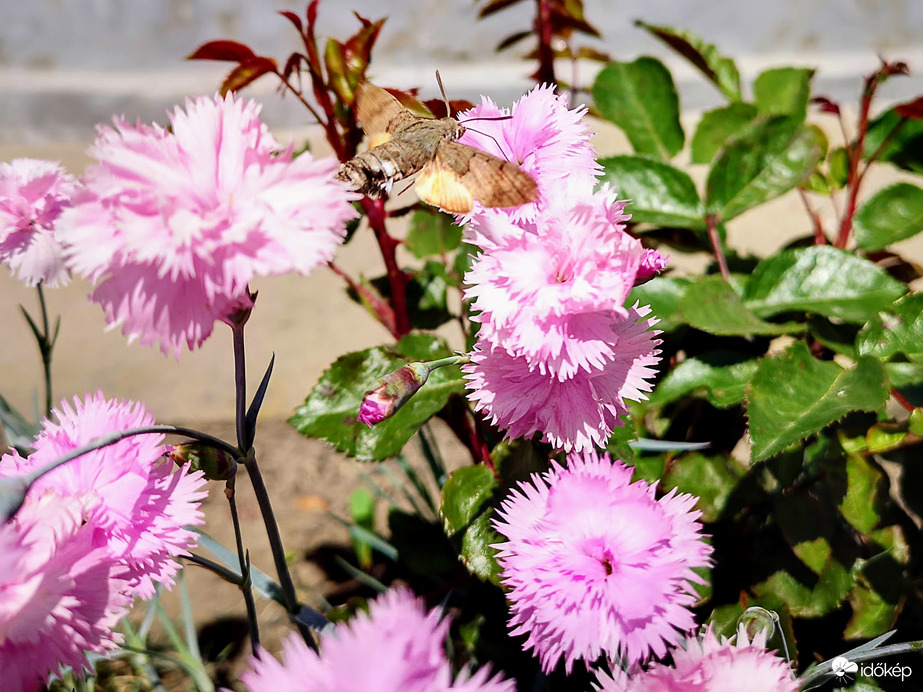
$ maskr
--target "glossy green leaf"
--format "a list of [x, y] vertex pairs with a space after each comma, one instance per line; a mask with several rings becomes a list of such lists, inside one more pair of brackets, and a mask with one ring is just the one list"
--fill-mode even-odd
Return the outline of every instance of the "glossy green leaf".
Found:
[[637, 455], [635, 451], [630, 445], [630, 443], [636, 441], [638, 437], [638, 433], [634, 419], [634, 413], [631, 405], [629, 417], [623, 419], [624, 425], [615, 427], [612, 434], [607, 442], [606, 449], [614, 459], [618, 459], [627, 464], [632, 464]]
[[719, 519], [728, 499], [745, 472], [737, 462], [725, 455], [708, 456], [697, 453], [690, 453], [674, 460], [669, 464], [661, 481], [661, 487], [664, 492], [676, 487], [681, 492], [697, 496], [696, 509], [702, 512], [702, 521], [713, 522]]
[[828, 246], [811, 246], [782, 252], [760, 263], [754, 271], [744, 296], [745, 305], [757, 315], [763, 317], [789, 312], [810, 312], [854, 323], [863, 323], [878, 311], [888, 306], [905, 292], [905, 286], [870, 261], [857, 257], [851, 253]]
[[410, 334], [395, 347], [376, 347], [343, 355], [325, 371], [317, 385], [289, 421], [294, 428], [306, 436], [324, 439], [342, 452], [363, 461], [379, 461], [397, 454], [423, 423], [442, 408], [452, 394], [462, 394], [465, 389], [460, 369], [454, 365], [433, 370], [427, 383], [392, 417], [372, 427], [360, 423], [355, 419], [364, 394], [375, 386], [379, 378], [414, 360], [431, 360], [451, 355], [451, 351], [439, 337], [427, 334]]
[[757, 108], [751, 104], [745, 103], [734, 103], [704, 113], [699, 122], [690, 144], [692, 163], [710, 163], [719, 150], [732, 138], [742, 133], [757, 116]]
[[636, 25], [645, 29], [664, 42], [688, 60], [716, 85], [730, 101], [740, 101], [741, 97], [739, 73], [733, 60], [720, 54], [715, 46], [707, 43], [699, 36], [689, 31], [676, 29], [671, 27], [652, 25], [637, 20]]
[[609, 182], [620, 198], [628, 200], [626, 211], [631, 214], [633, 222], [700, 230], [706, 230], [704, 205], [699, 197], [692, 179], [684, 172], [666, 163], [639, 156], [616, 156], [598, 160], [604, 168], [603, 180]]
[[415, 257], [420, 258], [446, 254], [458, 248], [461, 242], [462, 228], [455, 224], [452, 216], [429, 208], [413, 211], [410, 221], [410, 226], [405, 244], [407, 248]]
[[785, 605], [795, 617], [817, 618], [827, 614], [839, 607], [845, 600], [853, 584], [853, 579], [849, 572], [839, 563], [831, 560], [811, 586], [801, 583], [790, 573], [783, 571], [776, 572], [763, 582], [754, 585], [752, 589], [758, 598]]
[[776, 335], [796, 332], [804, 329], [803, 325], [795, 323], [775, 324], [761, 320], [746, 307], [738, 294], [730, 284], [719, 276], [706, 276], [696, 280], [686, 290], [678, 306], [679, 316], [695, 328], [717, 335]]
[[485, 502], [489, 500], [498, 484], [493, 472], [486, 465], [465, 466], [452, 472], [442, 490], [442, 498], [440, 510], [443, 520], [446, 534], [450, 536], [463, 529], [475, 518]]
[[908, 421], [908, 427], [909, 431], [918, 436], [923, 436], [923, 408], [918, 407], [911, 412]]
[[[877, 160], [888, 162], [898, 167], [917, 173], [923, 173], [923, 120], [913, 119], [902, 119], [892, 108], [874, 119], [869, 125], [862, 154], [866, 159], [879, 152]], [[879, 151], [884, 143], [884, 148]]]
[[902, 298], [886, 309], [882, 309], [859, 333], [857, 340], [857, 350], [862, 355], [874, 356], [885, 359], [890, 358], [899, 353], [905, 354], [909, 360], [918, 364], [923, 364], [923, 293], [915, 293]]
[[840, 189], [844, 187], [848, 181], [850, 167], [849, 152], [843, 147], [838, 147], [829, 153], [828, 164], [828, 179], [831, 185], [835, 189]]
[[501, 570], [496, 558], [497, 550], [490, 545], [503, 542], [503, 537], [496, 532], [491, 523], [493, 510], [491, 509], [478, 516], [465, 532], [462, 541], [460, 556], [461, 561], [471, 573], [483, 580], [499, 585]]
[[902, 429], [895, 429], [894, 424], [880, 423], [869, 428], [866, 434], [867, 450], [875, 454], [882, 454], [892, 450], [900, 446], [907, 436], [907, 432]]
[[816, 70], [804, 68], [783, 67], [769, 69], [761, 73], [754, 82], [753, 87], [756, 106], [761, 114], [789, 116], [800, 122], [805, 119], [811, 88], [811, 82]]
[[706, 200], [708, 211], [725, 222], [747, 210], [777, 197], [792, 189], [807, 179], [819, 159], [821, 147], [813, 130], [799, 127], [796, 120], [782, 116], [773, 116], [757, 122], [725, 147], [712, 164], [706, 184]]
[[901, 597], [895, 602], [889, 602], [864, 579], [858, 577], [848, 597], [852, 613], [844, 632], [844, 639], [869, 639], [889, 631], [893, 626], [902, 608], [905, 597]]
[[854, 218], [854, 235], [857, 246], [864, 250], [875, 250], [887, 247], [893, 243], [909, 238], [923, 231], [923, 189], [908, 183], [898, 183], [879, 190], [859, 207]]
[[689, 278], [657, 277], [647, 282], [633, 288], [626, 302], [627, 305], [634, 305], [637, 301], [641, 306], [650, 305], [655, 316], [661, 320], [656, 327], [666, 333], [685, 323], [679, 313], [679, 305], [687, 289], [694, 283]]
[[841, 515], [861, 534], [865, 534], [874, 529], [880, 520], [879, 510], [881, 493], [885, 490], [885, 479], [881, 471], [876, 468], [860, 455], [852, 454], [846, 458], [847, 490], [839, 505]]
[[675, 366], [657, 386], [650, 396], [650, 405], [661, 406], [689, 395], [706, 398], [716, 408], [727, 408], [743, 401], [746, 385], [757, 367], [758, 361], [743, 354], [726, 351], [712, 351], [685, 360]]
[[783, 352], [762, 360], [751, 380], [747, 398], [747, 410], [752, 441], [752, 460], [756, 461], [770, 457], [802, 439], [814, 434], [851, 411], [877, 411], [884, 406], [888, 398], [887, 378], [882, 362], [873, 358], [860, 358], [853, 369], [846, 370], [834, 362], [814, 360], [804, 342], [796, 342]]
[[659, 61], [650, 57], [642, 57], [632, 62], [611, 62], [596, 77], [592, 90], [594, 101], [602, 116], [623, 130], [631, 143], [635, 153], [649, 155], [662, 160], [671, 158], [683, 148], [684, 135], [679, 118], [679, 102], [673, 79], [666, 67]]

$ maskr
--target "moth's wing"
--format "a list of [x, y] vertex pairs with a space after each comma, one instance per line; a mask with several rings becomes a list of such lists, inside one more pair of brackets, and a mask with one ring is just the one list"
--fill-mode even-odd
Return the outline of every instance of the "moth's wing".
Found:
[[[514, 164], [466, 145], [447, 141], [438, 145], [433, 163], [435, 170], [443, 174], [444, 180], [451, 181], [452, 186], [461, 186], [472, 197], [486, 207], [514, 207], [538, 200], [538, 186], [530, 175]], [[447, 190], [451, 189], [448, 182], [442, 182], [441, 187]], [[466, 209], [462, 213], [469, 212], [472, 206], [469, 202]], [[455, 193], [455, 197], [461, 198], [461, 193]], [[442, 204], [448, 211], [455, 211]]]
[[384, 143], [396, 132], [414, 122], [417, 118], [392, 95], [387, 91], [368, 82], [362, 82], [358, 88], [356, 98], [356, 106], [359, 122], [369, 139], [370, 148]]
[[447, 159], [442, 154], [444, 147], [452, 143], [444, 142], [437, 147], [435, 157], [424, 165], [414, 185], [417, 195], [426, 203], [439, 207], [451, 213], [464, 214], [472, 211], [474, 198], [471, 192], [462, 181], [453, 161]]

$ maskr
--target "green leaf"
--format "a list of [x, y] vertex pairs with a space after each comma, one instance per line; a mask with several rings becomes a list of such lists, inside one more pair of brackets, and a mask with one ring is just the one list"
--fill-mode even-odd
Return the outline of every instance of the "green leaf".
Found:
[[[902, 119], [892, 108], [873, 120], [869, 125], [863, 150], [863, 156], [867, 159], [877, 152], [886, 139], [889, 138], [877, 160], [888, 162], [903, 169], [923, 174], [923, 120], [907, 119], [901, 124]], [[895, 131], [899, 123], [900, 127]]]
[[885, 364], [892, 387], [899, 389], [918, 387], [923, 388], [923, 364], [919, 364], [906, 362], [894, 362], [892, 361]]
[[878, 191], [860, 206], [854, 218], [854, 230], [856, 245], [866, 251], [884, 248], [893, 243], [912, 237], [923, 230], [923, 189], [908, 183], [897, 183]]
[[657, 386], [651, 395], [649, 405], [661, 406], [689, 395], [706, 398], [713, 406], [724, 409], [744, 401], [745, 389], [750, 378], [756, 370], [758, 364], [757, 360], [743, 354], [727, 351], [712, 351], [685, 360], [673, 368]]
[[851, 411], [877, 411], [884, 406], [888, 398], [887, 377], [883, 366], [879, 360], [872, 358], [859, 358], [854, 369], [846, 370], [834, 362], [814, 360], [804, 342], [796, 342], [782, 353], [763, 359], [751, 380], [747, 398], [747, 410], [752, 441], [752, 460], [757, 461], [770, 457], [802, 439], [814, 434]]
[[781, 195], [806, 180], [819, 160], [821, 147], [815, 132], [810, 129], [799, 127], [797, 121], [783, 116], [774, 116], [758, 122], [724, 148], [713, 163], [706, 184], [706, 199], [709, 212], [726, 222], [743, 212]]
[[452, 216], [426, 207], [416, 210], [411, 216], [409, 229], [406, 241], [406, 248], [417, 258], [423, 258], [436, 255], [444, 255], [458, 248], [461, 242], [462, 234], [462, 229], [455, 224]]
[[795, 332], [803, 330], [804, 326], [797, 323], [775, 324], [763, 321], [757, 317], [744, 305], [742, 300], [731, 285], [719, 276], [706, 276], [696, 280], [687, 288], [678, 306], [679, 316], [695, 328], [717, 335], [776, 335]]
[[915, 293], [902, 298], [886, 309], [882, 309], [859, 333], [857, 340], [857, 349], [860, 355], [874, 356], [885, 360], [899, 353], [903, 353], [911, 361], [918, 364], [923, 364], [923, 293]]
[[657, 329], [668, 332], [684, 324], [682, 317], [678, 312], [679, 305], [687, 289], [692, 285], [693, 281], [687, 278], [656, 277], [650, 281], [633, 288], [626, 302], [627, 305], [634, 305], [637, 301], [641, 306], [650, 305], [653, 311], [653, 315], [661, 320], [657, 325]]
[[741, 97], [739, 73], [733, 61], [721, 55], [715, 46], [707, 43], [694, 33], [663, 26], [657, 26], [638, 21], [636, 25], [645, 29], [664, 42], [688, 60], [716, 85], [730, 101], [740, 101]]
[[668, 164], [643, 157], [623, 155], [602, 159], [598, 162], [605, 168], [603, 181], [608, 181], [619, 194], [619, 198], [629, 200], [627, 211], [631, 213], [633, 222], [706, 231], [704, 204], [699, 197], [692, 179], [684, 172]]
[[463, 529], [474, 519], [483, 504], [489, 500], [498, 484], [493, 472], [486, 465], [461, 467], [452, 473], [442, 490], [441, 513], [446, 534], [450, 536]]
[[630, 445], [630, 443], [636, 441], [638, 437], [638, 432], [635, 421], [635, 413], [633, 405], [629, 407], [629, 416], [623, 418], [624, 425], [614, 427], [613, 433], [611, 434], [606, 446], [606, 451], [611, 455], [613, 459], [618, 459], [628, 465], [632, 464], [637, 455], [635, 451]]
[[491, 509], [479, 515], [464, 533], [460, 554], [461, 561], [471, 574], [499, 586], [501, 570], [496, 558], [497, 550], [490, 545], [503, 542], [503, 538], [496, 532], [491, 523], [493, 510]]
[[830, 183], [834, 189], [840, 189], [844, 187], [848, 181], [850, 166], [849, 157], [849, 153], [845, 147], [839, 147], [830, 152], [828, 160], [829, 179]]
[[633, 467], [632, 481], [644, 480], [652, 485], [656, 485], [664, 475], [665, 467], [665, 460], [663, 455], [646, 455], [644, 456], [636, 456], [632, 462], [628, 465]]
[[831, 554], [831, 547], [826, 537], [833, 534], [833, 526], [828, 514], [823, 511], [823, 507], [816, 497], [803, 493], [791, 493], [777, 496], [773, 502], [772, 515], [793, 552], [807, 567], [817, 574], [821, 574]]
[[343, 355], [329, 367], [303, 404], [289, 420], [289, 424], [304, 435], [326, 440], [339, 451], [363, 461], [382, 460], [397, 454], [422, 425], [445, 405], [451, 395], [463, 393], [465, 388], [460, 369], [456, 365], [439, 368], [432, 372], [427, 383], [392, 417], [370, 428], [355, 419], [365, 392], [374, 387], [378, 379], [411, 361], [424, 361], [450, 356], [451, 352], [441, 339], [433, 335], [417, 333], [408, 335], [395, 347], [376, 347]]
[[593, 98], [601, 114], [624, 131], [636, 153], [649, 155], [662, 160], [671, 158], [683, 148], [684, 135], [679, 119], [679, 101], [672, 77], [666, 67], [659, 61], [650, 57], [642, 57], [632, 62], [612, 62], [599, 73], [592, 88]]
[[875, 528], [880, 520], [879, 508], [880, 504], [880, 494], [884, 487], [885, 480], [882, 473], [860, 455], [851, 454], [846, 457], [847, 487], [846, 494], [842, 499], [839, 505], [840, 512], [847, 521], [861, 534], [867, 534]]
[[718, 151], [733, 137], [742, 133], [757, 116], [757, 108], [751, 104], [745, 103], [734, 103], [704, 113], [698, 124], [690, 145], [692, 163], [710, 163]]
[[792, 311], [815, 313], [853, 323], [865, 322], [878, 311], [888, 306], [905, 292], [905, 286], [873, 263], [845, 251], [828, 246], [811, 246], [782, 252], [764, 261], [757, 266], [745, 291], [744, 304], [757, 315], [764, 317]]
[[848, 597], [852, 615], [844, 631], [844, 639], [869, 639], [889, 631], [893, 626], [907, 597], [901, 597], [895, 602], [889, 602], [869, 584], [867, 580], [858, 577]]
[[696, 508], [702, 512], [702, 521], [713, 522], [719, 519], [728, 499], [739, 481], [745, 474], [745, 470], [729, 456], [723, 455], [707, 456], [697, 453], [690, 453], [675, 460], [669, 465], [661, 481], [661, 487], [665, 492], [675, 487], [681, 492], [697, 496]]
[[753, 86], [756, 104], [760, 114], [789, 116], [800, 122], [805, 120], [811, 89], [811, 82], [816, 70], [803, 68], [785, 67], [766, 70], [757, 77]]
[[758, 598], [765, 599], [771, 603], [783, 604], [789, 608], [793, 616], [808, 618], [820, 617], [829, 613], [838, 607], [846, 598], [853, 584], [853, 580], [850, 574], [840, 563], [831, 560], [820, 574], [812, 588], [800, 582], [788, 572], [778, 571], [762, 582], [753, 586], [753, 591]]

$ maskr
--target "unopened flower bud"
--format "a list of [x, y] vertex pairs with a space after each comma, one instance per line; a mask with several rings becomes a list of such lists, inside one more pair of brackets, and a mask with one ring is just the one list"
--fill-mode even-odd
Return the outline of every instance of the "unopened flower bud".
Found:
[[202, 470], [206, 478], [210, 480], [226, 480], [234, 476], [237, 471], [238, 464], [235, 458], [225, 451], [200, 442], [194, 442], [172, 446], [169, 457], [179, 466], [189, 464], [191, 471]]
[[428, 364], [420, 362], [410, 363], [380, 379], [377, 386], [366, 393], [358, 411], [357, 420], [371, 426], [394, 415], [427, 381], [431, 368]]
[[655, 276], [665, 269], [669, 260], [669, 256], [665, 256], [655, 249], [645, 249], [640, 260], [640, 265], [637, 272], [635, 280], [635, 285], [642, 283]]

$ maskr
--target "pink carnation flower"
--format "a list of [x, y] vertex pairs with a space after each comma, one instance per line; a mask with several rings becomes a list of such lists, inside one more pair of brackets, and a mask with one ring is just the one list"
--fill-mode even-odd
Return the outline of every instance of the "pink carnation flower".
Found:
[[[538, 85], [510, 108], [500, 108], [487, 97], [482, 97], [482, 104], [460, 114], [458, 118], [468, 129], [459, 141], [515, 163], [535, 179], [539, 190], [539, 201], [510, 209], [485, 209], [476, 205], [474, 215], [474, 225], [479, 225], [484, 218], [507, 217], [516, 221], [533, 219], [545, 199], [560, 191], [561, 184], [566, 180], [578, 179], [588, 188], [592, 188], [602, 171], [595, 158], [595, 153], [589, 142], [592, 135], [584, 121], [585, 106], [569, 109], [566, 95], [556, 95], [551, 85]], [[478, 118], [495, 118], [503, 116], [511, 116], [501, 120], [490, 120]]]
[[624, 400], [644, 400], [653, 386], [647, 381], [655, 375], [654, 365], [659, 361], [656, 332], [648, 331], [658, 320], [647, 317], [651, 308], [634, 306], [624, 319], [610, 318], [608, 342], [614, 345], [612, 354], [599, 370], [589, 371], [581, 369], [564, 382], [555, 376], [544, 374], [524, 356], [516, 356], [482, 338], [476, 343], [470, 363], [461, 367], [468, 381], [469, 397], [478, 412], [483, 412], [493, 424], [505, 430], [507, 439], [528, 438], [539, 432], [542, 440], [560, 449], [580, 451], [597, 447], [604, 447], [615, 426], [624, 425], [620, 418], [629, 412]]
[[84, 522], [79, 504], [71, 499], [46, 495], [28, 499], [12, 521], [0, 525], [0, 687], [5, 692], [31, 692], [44, 688], [50, 674], [59, 672], [59, 667], [70, 666], [79, 674], [91, 668], [85, 652], [103, 653], [116, 648], [121, 636], [112, 630], [130, 605], [128, 584], [121, 575], [122, 568], [100, 541], [96, 524]]
[[66, 285], [71, 276], [65, 265], [62, 247], [55, 230], [57, 220], [64, 208], [69, 206], [74, 190], [74, 179], [56, 162], [23, 158], [0, 164], [0, 260], [9, 266], [18, 279], [31, 286], [41, 282], [50, 287]]
[[197, 347], [211, 334], [215, 320], [225, 320], [236, 311], [252, 306], [247, 285], [256, 276], [296, 272], [306, 273], [331, 259], [345, 235], [345, 223], [357, 214], [349, 201], [357, 197], [333, 177], [338, 164], [332, 159], [316, 160], [306, 153], [292, 159], [292, 147], [283, 150], [259, 118], [260, 106], [230, 94], [225, 99], [203, 97], [187, 101], [185, 112], [178, 107], [170, 117], [170, 129], [115, 119], [115, 128], [101, 126], [90, 153], [100, 161], [83, 178], [83, 188], [62, 220], [73, 270], [98, 284], [90, 297], [104, 308], [107, 321], [144, 345], [160, 342], [161, 351], [179, 356], [182, 346]]
[[[103, 530], [109, 553], [124, 564], [132, 593], [144, 598], [153, 597], [156, 583], [171, 586], [180, 566], [173, 558], [186, 554], [196, 541], [196, 534], [186, 527], [204, 523], [199, 504], [207, 493], [204, 489], [205, 480], [201, 472], [174, 471], [174, 463], [164, 456], [168, 449], [162, 444], [163, 435], [144, 434], [129, 437], [114, 444], [78, 457], [40, 478], [29, 492], [30, 498], [48, 492], [65, 497], [75, 496], [83, 502], [85, 517], [91, 517]], [[34, 445], [35, 451], [26, 460], [15, 454], [5, 456], [0, 464], [0, 475], [19, 475], [42, 466], [95, 439], [114, 431], [155, 424], [154, 420], [141, 404], [106, 399], [99, 393], [82, 401], [76, 398], [72, 409], [65, 400], [54, 414], [58, 423], [47, 420]]]
[[467, 299], [472, 300], [472, 309], [481, 312], [471, 319], [482, 324], [479, 336], [502, 348], [512, 356], [525, 359], [531, 368], [562, 381], [574, 377], [579, 369], [593, 374], [617, 357], [622, 345], [615, 332], [628, 316], [624, 303], [635, 282], [643, 251], [641, 243], [624, 231], [624, 202], [618, 201], [606, 186], [595, 194], [577, 192], [565, 203], [551, 203], [540, 212], [535, 223], [519, 223], [527, 232], [518, 234], [499, 227], [513, 225], [509, 219], [497, 216], [484, 222], [493, 241], [483, 240], [484, 252], [465, 276]]
[[595, 453], [569, 454], [567, 469], [557, 465], [543, 475], [534, 474], [530, 483], [521, 483], [502, 504], [493, 525], [508, 541], [495, 545], [511, 607], [510, 633], [528, 636], [524, 648], [535, 650], [545, 671], [552, 671], [563, 657], [568, 673], [578, 658], [590, 663], [602, 654], [636, 664], [652, 656], [661, 656], [696, 624], [690, 609], [697, 598], [690, 582], [702, 582], [691, 568], [708, 566], [711, 548], [702, 540], [699, 512], [693, 511], [696, 497], [672, 491], [658, 500], [652, 486], [642, 480], [631, 484], [632, 469]]
[[513, 682], [490, 677], [485, 667], [470, 677], [466, 670], [453, 683], [450, 663], [446, 660], [443, 647], [449, 624], [449, 619], [441, 619], [437, 611], [426, 612], [422, 603], [406, 589], [392, 589], [371, 604], [368, 615], [360, 614], [347, 623], [337, 625], [333, 633], [322, 636], [320, 656], [309, 649], [297, 635], [292, 634], [283, 643], [283, 664], [268, 655], [251, 661], [252, 669], [241, 677], [250, 692], [276, 692], [280, 690], [309, 689], [313, 692], [353, 692], [357, 690], [374, 690], [378, 692], [440, 692], [460, 689], [466, 692], [514, 692]]
[[683, 643], [683, 647], [672, 650], [673, 666], [655, 662], [645, 671], [630, 676], [619, 668], [611, 675], [599, 674], [599, 691], [604, 692], [710, 692], [720, 690], [746, 690], [750, 692], [796, 692], [799, 682], [793, 677], [790, 665], [773, 651], [765, 649], [765, 632], [758, 633], [751, 642], [748, 638], [744, 628], [740, 626], [734, 645], [725, 638], [719, 640], [709, 628], [701, 637], [690, 636]]

